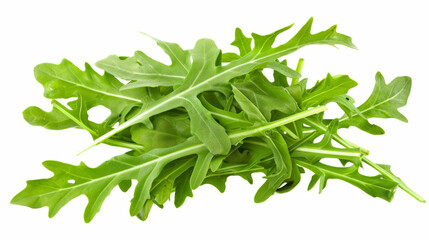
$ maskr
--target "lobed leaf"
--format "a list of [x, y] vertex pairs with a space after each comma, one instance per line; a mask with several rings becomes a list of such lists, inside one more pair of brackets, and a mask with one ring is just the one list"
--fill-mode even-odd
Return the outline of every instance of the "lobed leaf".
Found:
[[315, 185], [318, 180], [320, 180], [319, 192], [321, 192], [326, 186], [328, 179], [339, 179], [347, 182], [359, 188], [368, 194], [373, 197], [378, 197], [390, 202], [392, 199], [398, 184], [392, 180], [384, 178], [380, 175], [370, 177], [362, 175], [358, 171], [359, 167], [355, 165], [348, 167], [343, 167], [341, 168], [329, 166], [321, 163], [315, 163], [311, 164], [305, 161], [301, 160], [296, 160], [297, 164], [310, 170], [315, 173], [310, 183], [309, 188], [310, 189]]
[[368, 118], [395, 118], [404, 122], [408, 121], [397, 109], [405, 105], [407, 102], [411, 87], [411, 79], [408, 77], [398, 77], [396, 78], [388, 84], [386, 84], [384, 78], [380, 72], [378, 72], [375, 77], [376, 81], [373, 91], [367, 100], [363, 104], [358, 107], [359, 113], [354, 113], [349, 116], [345, 115], [340, 120], [340, 127], [346, 127], [355, 126], [366, 132], [373, 134], [383, 134], [385, 131], [376, 125], [369, 123]]
[[166, 65], [155, 60], [149, 57], [141, 51], [136, 51], [135, 55], [132, 57], [125, 58], [112, 55], [107, 58], [97, 62], [96, 66], [122, 79], [135, 81], [123, 87], [124, 89], [145, 87], [168, 86], [172, 86], [184, 83], [185, 78], [189, 71], [191, 64], [190, 54], [188, 50], [183, 50], [178, 44], [166, 42], [153, 38], [157, 43], [171, 59], [171, 65]]

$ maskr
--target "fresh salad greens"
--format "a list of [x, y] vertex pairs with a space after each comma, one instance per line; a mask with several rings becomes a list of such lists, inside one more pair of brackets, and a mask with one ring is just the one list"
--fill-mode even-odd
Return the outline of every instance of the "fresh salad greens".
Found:
[[[35, 106], [27, 108], [23, 114], [26, 121], [33, 125], [58, 130], [69, 128], [85, 129], [95, 141], [87, 149], [101, 143], [130, 149], [126, 153], [114, 157], [95, 168], [91, 168], [82, 163], [77, 166], [55, 161], [46, 161], [42, 164], [55, 175], [51, 178], [27, 181], [27, 187], [12, 199], [12, 203], [37, 208], [47, 206], [51, 218], [65, 205], [77, 196], [84, 195], [89, 199], [83, 218], [89, 223], [101, 208], [103, 201], [117, 185], [124, 193], [131, 188], [133, 179], [137, 180], [129, 213], [145, 221], [153, 204], [162, 207], [174, 193], [174, 203], [177, 208], [202, 184], [211, 184], [221, 192], [225, 191], [225, 184], [228, 176], [240, 176], [252, 184], [252, 173], [264, 173], [266, 179], [255, 195], [254, 202], [263, 202], [275, 193], [289, 192], [299, 183], [305, 171], [314, 173], [307, 189], [313, 188], [319, 181], [319, 192], [324, 189], [329, 179], [343, 180], [359, 188], [369, 195], [391, 201], [397, 187], [401, 188], [419, 201], [425, 201], [393, 174], [388, 165], [374, 163], [367, 158], [369, 151], [338, 135], [337, 129], [353, 126], [372, 134], [384, 134], [382, 128], [370, 122], [370, 118], [396, 118], [404, 122], [408, 121], [397, 109], [406, 104], [411, 89], [411, 79], [405, 76], [396, 78], [387, 85], [381, 73], [377, 73], [374, 90], [366, 102], [357, 107], [347, 92], [358, 84], [347, 75], [328, 75], [311, 87], [307, 87], [307, 79], [301, 79], [302, 59], [294, 70], [281, 58], [305, 46], [315, 44], [340, 45], [355, 48], [350, 37], [336, 32], [336, 26], [315, 34], [311, 34], [312, 18], [288, 41], [273, 48], [276, 37], [283, 32], [290, 29], [291, 25], [267, 35], [254, 34], [248, 39], [238, 27], [232, 45], [238, 47], [238, 53], [223, 53], [211, 39], [199, 39], [192, 50], [184, 50], [177, 44], [154, 39], [171, 60], [171, 65], [166, 65], [137, 50], [132, 57], [111, 55], [95, 64], [106, 72], [101, 76], [87, 63], [83, 71], [65, 59], [59, 65], [44, 63], [35, 67], [35, 79], [44, 86], [44, 96], [52, 100], [52, 111], [46, 112]], [[101, 124], [89, 121], [88, 110], [101, 105], [110, 110], [110, 114]], [[344, 115], [334, 119], [324, 119], [325, 105], [333, 101], [344, 111]], [[359, 172], [365, 164], [380, 172], [378, 176], [366, 176]], [[343, 167], [332, 166], [320, 160], [336, 158]], [[273, 82], [262, 72], [265, 68], [274, 69]], [[71, 99], [65, 106], [56, 99]], [[334, 140], [343, 147], [333, 146]], [[124, 85], [118, 78], [129, 82]]]

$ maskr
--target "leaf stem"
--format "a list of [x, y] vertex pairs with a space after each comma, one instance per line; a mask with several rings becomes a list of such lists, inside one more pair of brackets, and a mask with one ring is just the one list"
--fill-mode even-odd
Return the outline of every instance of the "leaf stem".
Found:
[[96, 132], [87, 126], [81, 121], [79, 120], [69, 112], [69, 111], [64, 105], [59, 102], [55, 100], [52, 100], [51, 104], [52, 102], [53, 107], [57, 109], [66, 116], [74, 122], [94, 136], [96, 135]]
[[219, 176], [226, 175], [237, 175], [241, 173], [246, 173], [251, 172], [249, 173], [261, 172], [266, 169], [262, 167], [257, 167], [255, 168], [247, 169], [232, 171], [222, 171], [223, 169], [221, 168], [217, 171], [216, 172], [207, 174], [206, 178]]
[[293, 133], [292, 130], [291, 130], [285, 126], [283, 125], [284, 126], [280, 126], [281, 131], [283, 131], [287, 134], [291, 136], [292, 138], [296, 140], [297, 138], [298, 140], [298, 136]]
[[[98, 135], [95, 131], [86, 125], [81, 121], [71, 114], [67, 108], [62, 104], [56, 100], [52, 100], [52, 103], [53, 107], [57, 109], [66, 116], [81, 127], [90, 133], [92, 136], [97, 137]], [[120, 140], [114, 139], [109, 139], [104, 142], [104, 143], [112, 146], [116, 146], [130, 149], [134, 150], [141, 151], [143, 150], [143, 146], [136, 144]]]
[[117, 139], [109, 139], [103, 143], [113, 146], [121, 147], [138, 151], [143, 151], [144, 149], [145, 148], [141, 145], [125, 141]]
[[[298, 61], [298, 63], [296, 68], [296, 72], [301, 73], [303, 68], [304, 60], [305, 59], [301, 58]], [[298, 84], [299, 78], [293, 78], [291, 84], [292, 86]]]
[[253, 127], [246, 130], [231, 131], [229, 134], [229, 138], [231, 139], [231, 143], [234, 145], [239, 142], [243, 139], [249, 137], [256, 136], [264, 132], [287, 124], [307, 117], [327, 110], [327, 107], [323, 106], [319, 106], [292, 115], [266, 124], [265, 125]]

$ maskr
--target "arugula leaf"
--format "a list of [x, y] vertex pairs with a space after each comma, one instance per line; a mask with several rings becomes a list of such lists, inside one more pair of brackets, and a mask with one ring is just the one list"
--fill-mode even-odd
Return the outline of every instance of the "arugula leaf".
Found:
[[274, 131], [265, 136], [264, 140], [267, 144], [271, 150], [273, 154], [276, 167], [276, 172], [268, 175], [266, 181], [258, 190], [255, 195], [254, 200], [257, 203], [263, 202], [276, 192], [276, 191], [283, 183], [285, 181], [291, 177], [292, 173], [292, 167], [294, 164], [292, 161], [288, 151], [288, 148], [285, 141], [279, 133]]
[[341, 75], [331, 76], [329, 73], [326, 78], [316, 83], [315, 86], [308, 90], [303, 94], [303, 98], [302, 103], [304, 107], [315, 106], [322, 104], [326, 104], [331, 99], [334, 97], [345, 94], [349, 91], [348, 90], [358, 85], [350, 77], [346, 75]]
[[80, 126], [72, 120], [61, 112], [61, 111], [54, 107], [52, 109], [50, 112], [46, 112], [39, 108], [40, 107], [32, 106], [23, 111], [23, 116], [25, 120], [30, 124], [34, 126], [41, 126], [47, 129], [56, 130], [60, 130], [75, 127]]
[[179, 115], [167, 114], [162, 114], [154, 117], [152, 121], [152, 127], [150, 128], [142, 124], [135, 125], [131, 128], [131, 132], [132, 140], [137, 143], [142, 145], [145, 149], [146, 152], [152, 149], [169, 147], [184, 142], [187, 138], [191, 137], [190, 128], [189, 118], [183, 114]]
[[195, 156], [189, 156], [167, 164], [163, 170], [160, 174], [154, 181], [152, 185], [151, 194], [152, 201], [158, 205], [162, 206], [166, 201], [170, 199], [170, 195], [174, 190], [174, 184], [177, 178], [195, 165]]
[[392, 199], [396, 189], [397, 185], [395, 182], [384, 178], [380, 175], [370, 177], [362, 175], [358, 171], [358, 166], [354, 165], [347, 167], [343, 167], [341, 168], [329, 166], [321, 163], [315, 163], [311, 164], [305, 161], [301, 160], [296, 160], [297, 164], [310, 170], [315, 173], [309, 185], [309, 190], [314, 186], [320, 178], [319, 193], [326, 187], [327, 181], [329, 179], [339, 179], [347, 182], [359, 188], [368, 194], [373, 197], [378, 197], [390, 202]]
[[166, 164], [178, 158], [194, 154], [205, 146], [201, 144], [196, 144], [195, 137], [185, 142], [169, 148], [159, 149], [155, 149], [139, 156], [133, 156], [129, 154], [125, 154], [117, 156], [107, 161], [96, 168], [90, 168], [82, 163], [76, 166], [54, 161], [48, 161], [44, 162], [44, 166], [55, 174], [51, 179], [45, 179], [29, 181], [27, 187], [11, 201], [16, 204], [26, 205], [36, 208], [47, 206], [49, 207], [49, 216], [52, 217], [69, 201], [78, 196], [84, 193], [88, 198], [88, 204], [85, 211], [84, 218], [86, 222], [91, 221], [95, 215], [100, 209], [102, 203], [116, 185], [125, 180], [136, 179], [138, 183], [135, 190], [134, 197], [131, 203], [130, 214], [134, 216], [138, 214], [146, 201], [150, 198], [150, 190], [153, 182]]
[[[281, 86], [287, 88], [285, 87], [289, 87], [289, 85], [287, 79], [287, 73], [286, 75], [285, 71], [276, 71], [276, 69], [274, 69], [273, 76], [274, 80], [273, 84], [277, 86]], [[279, 64], [287, 66], [287, 62], [288, 61], [284, 60]]]
[[188, 170], [177, 178], [175, 182], [175, 192], [174, 203], [176, 207], [177, 208], [181, 206], [183, 204], [187, 197], [193, 197], [192, 188], [191, 190], [190, 181], [190, 177], [192, 173], [192, 170]]
[[404, 122], [408, 121], [397, 109], [405, 105], [407, 102], [411, 87], [411, 79], [408, 77], [397, 77], [388, 84], [386, 84], [384, 78], [380, 72], [378, 72], [375, 77], [376, 81], [373, 91], [368, 99], [363, 104], [358, 107], [360, 113], [354, 113], [349, 116], [345, 115], [340, 120], [340, 127], [346, 127], [355, 126], [362, 130], [372, 134], [384, 134], [384, 130], [376, 125], [369, 123], [368, 118], [395, 118]]
[[47, 63], [41, 64], [35, 67], [34, 72], [36, 80], [42, 84], [44, 88], [44, 96], [51, 99], [64, 98], [82, 97], [85, 101], [86, 106], [88, 110], [93, 107], [101, 105], [109, 109], [111, 112], [110, 118], [117, 118], [124, 108], [131, 106], [137, 106], [142, 104], [141, 95], [140, 91], [121, 91], [118, 90], [124, 85], [111, 75], [106, 73], [105, 75], [101, 76], [92, 69], [89, 64], [85, 64], [85, 71], [82, 71], [66, 59], [65, 59], [58, 65]]
[[[301, 76], [302, 75], [298, 72], [292, 69], [287, 66], [285, 61], [284, 60], [283, 64], [276, 61], [274, 61], [267, 64], [266, 67], [274, 70], [279, 73], [280, 73], [286, 77], [295, 78], [300, 78]], [[285, 85], [287, 84], [282, 84]]]
[[210, 152], [205, 152], [201, 153], [203, 154], [199, 154], [192, 174], [190, 180], [190, 184], [192, 189], [196, 189], [197, 187], [201, 185], [205, 178], [209, 169], [211, 160], [212, 160], [213, 156]]
[[[297, 105], [293, 97], [284, 88], [280, 87], [274, 86], [266, 79], [264, 75], [260, 72], [255, 71], [248, 75], [244, 82], [238, 82], [233, 85], [241, 91], [251, 102], [261, 112], [262, 116], [265, 121], [271, 120], [271, 114], [273, 110], [276, 110], [288, 114], [294, 113], [297, 109]], [[253, 110], [247, 111], [248, 115], [251, 114], [255, 114]], [[249, 112], [252, 111], [253, 113]]]
[[233, 129], [251, 126], [253, 123], [247, 120], [245, 116], [244, 117], [244, 112], [236, 113], [228, 111], [215, 107], [202, 96], [201, 97], [200, 99], [205, 108], [209, 111], [213, 118], [217, 120], [223, 126], [227, 129]]
[[249, 38], [245, 36], [240, 28], [236, 28], [235, 33], [235, 40], [230, 44], [234, 46], [235, 46], [239, 49], [240, 55], [240, 56], [244, 56], [248, 53], [251, 52], [251, 46], [252, 38]]
[[183, 83], [190, 69], [191, 63], [190, 55], [189, 51], [182, 49], [178, 44], [166, 42], [153, 38], [157, 43], [171, 59], [171, 65], [169, 66], [152, 59], [142, 52], [138, 50], [133, 57], [125, 58], [112, 55], [105, 59], [97, 62], [96, 66], [120, 78], [127, 80], [132, 80], [135, 81], [123, 87], [123, 89], [140, 87], [171, 86]]

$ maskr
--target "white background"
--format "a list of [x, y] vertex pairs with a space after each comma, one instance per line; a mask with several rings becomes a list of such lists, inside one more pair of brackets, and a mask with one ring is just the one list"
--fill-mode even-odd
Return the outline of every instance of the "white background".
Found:
[[91, 141], [89, 135], [79, 130], [51, 131], [29, 125], [23, 119], [21, 113], [27, 106], [36, 105], [49, 110], [49, 100], [42, 98], [43, 88], [33, 79], [32, 67], [43, 62], [59, 63], [65, 57], [82, 68], [85, 60], [91, 64], [111, 54], [132, 55], [135, 50], [143, 50], [155, 58], [163, 61], [167, 59], [153, 42], [138, 32], [143, 31], [160, 39], [179, 43], [185, 48], [191, 48], [197, 39], [204, 37], [214, 39], [219, 47], [227, 51], [236, 50], [228, 44], [233, 40], [235, 27], [241, 27], [246, 34], [253, 32], [264, 34], [295, 22], [296, 26], [281, 38], [285, 40], [313, 15], [314, 19], [313, 32], [327, 29], [334, 24], [338, 24], [338, 31], [350, 35], [360, 51], [352, 50], [344, 47], [312, 46], [292, 54], [288, 59], [294, 64], [299, 56], [306, 59], [303, 74], [313, 82], [324, 77], [328, 71], [333, 74], [347, 73], [360, 84], [350, 94], [361, 104], [371, 92], [376, 71], [381, 71], [388, 81], [399, 75], [410, 75], [413, 80], [412, 92], [407, 106], [399, 110], [410, 120], [408, 124], [395, 120], [372, 121], [380, 124], [387, 132], [382, 136], [374, 136], [351, 129], [344, 131], [344, 135], [372, 151], [369, 159], [379, 163], [391, 164], [394, 172], [425, 198], [429, 200], [428, 173], [429, 166], [427, 128], [429, 78], [428, 15], [423, 1], [370, 1], [280, 1], [162, 1], [67, 1], [2, 1], [0, 6], [1, 134], [1, 200], [0, 205], [1, 239], [174, 239], [308, 239], [317, 237], [321, 239], [428, 239], [429, 205], [419, 203], [399, 189], [392, 203], [372, 198], [353, 186], [336, 180], [329, 181], [326, 190], [320, 195], [315, 191], [305, 191], [310, 175], [306, 174], [298, 188], [287, 194], [274, 196], [263, 204], [253, 204], [253, 195], [262, 182], [260, 175], [256, 175], [253, 187], [241, 179], [228, 179], [226, 192], [221, 194], [211, 186], [203, 186], [194, 192], [194, 198], [188, 199], [182, 207], [176, 210], [170, 201], [163, 210], [154, 209], [146, 222], [129, 217], [128, 209], [132, 191], [123, 195], [116, 187], [105, 202], [100, 212], [90, 224], [83, 223], [83, 212], [87, 198], [80, 197], [72, 201], [52, 219], [48, 218], [46, 208], [34, 210], [9, 204], [10, 199], [25, 186], [25, 180], [50, 177], [50, 173], [42, 167], [41, 162], [50, 159], [76, 164], [83, 161], [93, 167], [124, 150], [100, 146], [79, 157], [74, 155]]

